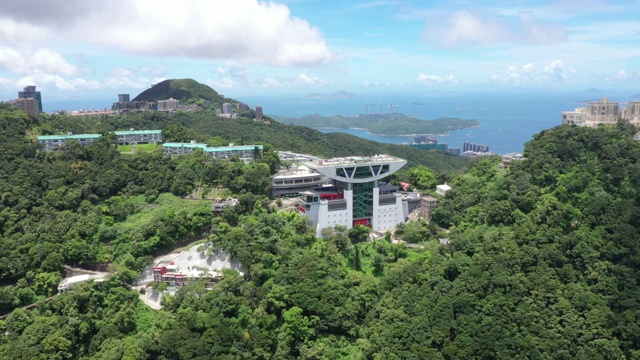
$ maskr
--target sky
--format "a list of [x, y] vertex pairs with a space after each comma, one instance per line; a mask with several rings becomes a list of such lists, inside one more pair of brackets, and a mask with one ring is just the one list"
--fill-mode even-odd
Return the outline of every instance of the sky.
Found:
[[46, 100], [113, 98], [117, 102], [117, 93], [137, 94], [156, 83], [170, 78], [193, 78], [230, 97], [325, 93], [343, 90], [357, 93], [427, 91], [506, 91], [527, 89], [549, 91], [598, 89], [640, 91], [640, 21], [637, 14], [639, 1], [573, 0], [545, 1], [359, 1], [291, 0], [264, 2], [249, 0], [114, 0], [106, 1], [74, 0], [47, 1], [31, 0], [0, 0], [0, 100], [16, 98], [19, 90], [28, 85], [36, 85]]

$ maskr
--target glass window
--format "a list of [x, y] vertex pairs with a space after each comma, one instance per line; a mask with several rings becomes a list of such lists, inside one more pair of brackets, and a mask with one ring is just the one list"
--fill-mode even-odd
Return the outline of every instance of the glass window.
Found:
[[368, 166], [359, 166], [361, 167], [357, 167], [353, 176], [354, 179], [361, 179], [368, 178], [372, 177], [371, 168]]
[[353, 167], [347, 167], [349, 168], [344, 168], [345, 171], [347, 176], [345, 177], [351, 178], [353, 174], [355, 168]]

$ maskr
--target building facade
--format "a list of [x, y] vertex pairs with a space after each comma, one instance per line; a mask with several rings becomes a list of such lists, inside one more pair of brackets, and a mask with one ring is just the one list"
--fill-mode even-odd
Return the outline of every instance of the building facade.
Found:
[[214, 159], [218, 159], [229, 160], [235, 155], [244, 161], [258, 161], [261, 159], [263, 150], [263, 145], [246, 145], [234, 146], [233, 144], [223, 147], [209, 147], [205, 144], [192, 142], [190, 143], [167, 143], [163, 144], [163, 153], [169, 155], [180, 155], [193, 153], [197, 149], [201, 149], [205, 154]]
[[224, 103], [222, 106], [222, 113], [225, 114], [233, 114], [233, 105], [229, 103]]
[[272, 177], [272, 195], [277, 196], [282, 196], [300, 193], [306, 191], [311, 191], [317, 188], [327, 188], [322, 185], [328, 182], [328, 178], [303, 166], [300, 167], [292, 170], [280, 171]]
[[369, 157], [351, 157], [328, 159], [318, 159], [303, 163], [306, 167], [330, 179], [333, 187], [325, 191], [311, 191], [303, 192], [299, 204], [299, 211], [307, 216], [308, 225], [315, 229], [316, 236], [321, 236], [322, 229], [339, 225], [343, 225], [349, 228], [359, 225], [365, 225], [377, 231], [395, 228], [396, 224], [405, 222], [405, 211], [401, 192], [390, 192], [380, 191], [380, 180], [392, 174], [406, 164], [406, 160], [387, 155], [377, 155]]
[[155, 264], [153, 268], [153, 281], [158, 284], [164, 283], [172, 287], [181, 287], [202, 280], [206, 281], [206, 288], [209, 289], [215, 285], [222, 277], [222, 273], [208, 269], [200, 269], [196, 267], [184, 269], [173, 261], [164, 260]]
[[99, 134], [73, 134], [71, 135], [52, 135], [38, 136], [38, 141], [42, 144], [44, 151], [53, 151], [58, 149], [65, 143], [69, 140], [77, 140], [81, 145], [85, 146], [90, 145], [99, 139], [102, 136]]
[[489, 145], [471, 143], [469, 142], [464, 142], [463, 144], [463, 148], [462, 152], [467, 152], [469, 151], [479, 153], [488, 153], [489, 151]]
[[120, 145], [141, 144], [157, 144], [162, 142], [162, 130], [136, 130], [132, 129], [128, 131], [115, 131], [116, 139], [116, 144]]
[[433, 210], [437, 208], [439, 201], [438, 199], [432, 196], [428, 195], [424, 195], [422, 196], [421, 197], [421, 201], [420, 205], [422, 214], [422, 216], [425, 220], [430, 221], [432, 213]]
[[616, 124], [619, 119], [626, 120], [637, 126], [640, 125], [640, 101], [629, 101], [626, 106], [620, 106], [618, 102], [614, 102], [607, 98], [603, 98], [599, 101], [589, 102], [586, 107], [578, 108], [573, 111], [568, 111], [562, 112], [562, 124], [581, 126], [595, 127], [599, 124]]
[[164, 100], [158, 100], [157, 103], [157, 109], [158, 111], [171, 112], [177, 110], [180, 104], [180, 101], [172, 98]]
[[23, 88], [23, 91], [18, 91], [18, 98], [21, 99], [33, 99], [37, 102], [38, 112], [43, 112], [41, 93], [42, 92], [36, 91], [36, 86], [27, 86]]
[[38, 101], [36, 99], [30, 98], [18, 98], [20, 99], [13, 100], [9, 102], [11, 104], [26, 111], [28, 113], [32, 115], [36, 115], [40, 112], [39, 107]]
[[262, 106], [256, 106], [256, 119], [261, 120], [263, 117], [263, 111]]
[[130, 94], [118, 94], [118, 102], [124, 103], [125, 102], [130, 102]]

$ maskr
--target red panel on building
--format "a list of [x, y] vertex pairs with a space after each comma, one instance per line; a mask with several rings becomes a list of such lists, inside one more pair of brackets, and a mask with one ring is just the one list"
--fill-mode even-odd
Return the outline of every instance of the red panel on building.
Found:
[[371, 228], [371, 226], [370, 219], [366, 218], [368, 219], [361, 219], [353, 220], [353, 227], [357, 226], [358, 225], [363, 225]]

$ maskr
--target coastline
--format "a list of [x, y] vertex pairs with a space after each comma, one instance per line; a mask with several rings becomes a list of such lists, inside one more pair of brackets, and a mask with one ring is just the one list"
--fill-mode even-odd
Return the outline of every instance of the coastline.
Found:
[[[367, 134], [378, 136], [407, 136], [405, 137], [414, 136], [426, 135], [431, 136], [438, 136], [445, 137], [450, 135], [447, 133], [436, 134], [430, 133], [425, 133], [403, 134], [380, 134], [374, 133], [365, 128], [360, 128], [352, 127], [348, 128], [332, 127], [312, 127], [313, 129], [318, 130], [359, 130], [366, 131]], [[480, 127], [480, 125], [454, 130], [451, 131], [458, 131], [467, 129], [476, 128]]]

